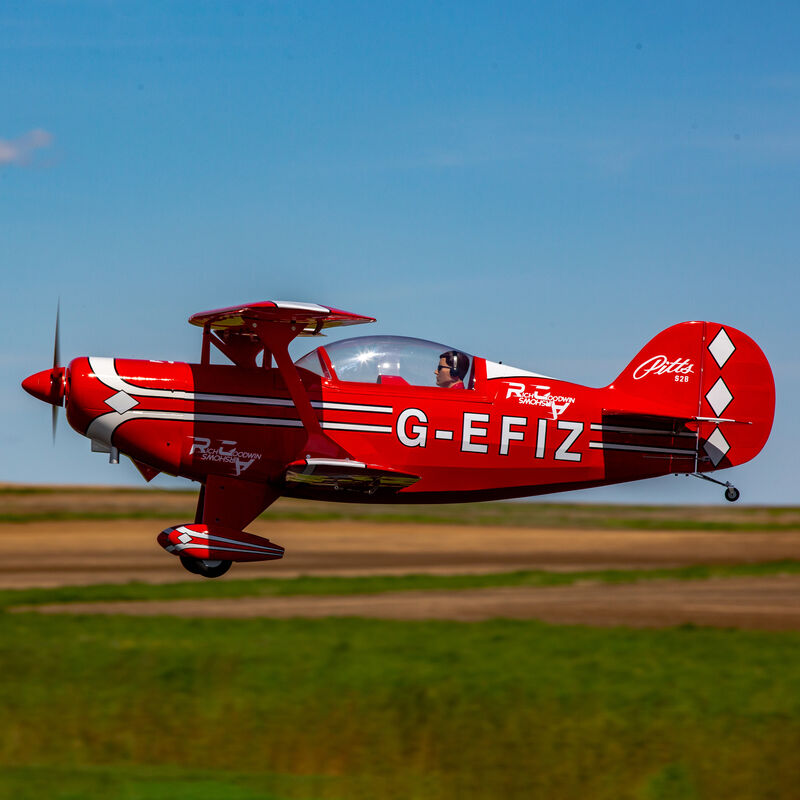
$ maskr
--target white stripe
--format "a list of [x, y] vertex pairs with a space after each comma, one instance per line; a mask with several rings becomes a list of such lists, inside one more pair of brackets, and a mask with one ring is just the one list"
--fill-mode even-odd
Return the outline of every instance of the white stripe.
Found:
[[692, 456], [697, 455], [694, 449], [681, 449], [640, 446], [616, 444], [601, 442], [590, 442], [589, 447], [595, 449], [603, 449], [627, 451], [635, 452], [675, 454], [677, 455]]
[[[89, 425], [85, 434], [87, 437], [111, 446], [111, 438], [117, 427], [126, 422], [137, 419], [164, 420], [198, 422], [209, 422], [252, 425], [270, 427], [284, 427], [303, 428], [303, 423], [298, 419], [268, 418], [230, 415], [199, 414], [171, 411], [143, 411], [130, 411], [120, 414], [113, 412], [96, 417]], [[392, 433], [393, 427], [384, 426], [354, 423], [328, 422], [323, 421], [320, 426], [324, 429], [359, 432]]]
[[392, 433], [393, 429], [392, 426], [385, 426], [365, 424], [322, 421], [321, 425], [323, 429], [370, 432], [383, 433]]
[[331, 309], [317, 304], [304, 302], [292, 301], [276, 301], [274, 303], [277, 308], [289, 310], [301, 310], [329, 314]]
[[668, 431], [656, 429], [649, 429], [634, 427], [627, 427], [596, 424], [591, 424], [591, 430], [638, 434], [651, 435], [681, 436], [686, 437], [696, 438], [697, 434], [693, 432], [681, 432], [675, 433]]
[[390, 406], [381, 406], [333, 402], [315, 402], [311, 405], [318, 408], [337, 410], [344, 410], [359, 411], [379, 413], [392, 413], [394, 409]]
[[[215, 549], [228, 551], [232, 553], [250, 553], [263, 555], [265, 551], [259, 550], [252, 550], [240, 548], [223, 547], [217, 548], [210, 547], [207, 549]], [[174, 546], [171, 552], [182, 551], [182, 550], [191, 549], [202, 546], [195, 543], [188, 543]], [[279, 551], [269, 551], [272, 553], [283, 555], [283, 553]]]
[[491, 380], [499, 378], [524, 377], [528, 377], [545, 378], [549, 380], [557, 380], [548, 376], [503, 364], [496, 362], [485, 360], [487, 380]]
[[306, 460], [306, 464], [310, 466], [325, 466], [348, 467], [352, 467], [362, 469], [366, 469], [366, 463], [343, 459], [330, 459], [308, 458]]
[[205, 539], [214, 542], [223, 542], [243, 546], [253, 547], [262, 550], [272, 552], [277, 552], [275, 546], [269, 546], [271, 547], [250, 542], [245, 542], [224, 537], [217, 535], [204, 532], [196, 532], [188, 531], [194, 538]]
[[[196, 392], [138, 387], [125, 381], [117, 372], [114, 366], [114, 359], [102, 357], [89, 357], [89, 363], [95, 376], [109, 388], [123, 391], [132, 396], [147, 397], [156, 397], [203, 402], [219, 402], [284, 407], [294, 407], [294, 403], [288, 399], [282, 398]], [[311, 401], [312, 407], [321, 409], [359, 411], [375, 413], [392, 413], [393, 407], [365, 404], [343, 403], [331, 401]]]

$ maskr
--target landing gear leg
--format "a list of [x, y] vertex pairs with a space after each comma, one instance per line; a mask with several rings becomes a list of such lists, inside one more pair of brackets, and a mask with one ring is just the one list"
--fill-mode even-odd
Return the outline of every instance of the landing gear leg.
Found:
[[729, 482], [723, 482], [701, 473], [691, 473], [692, 476], [726, 487], [724, 495], [725, 499], [730, 502], [734, 502], [738, 500], [740, 496], [739, 490]]

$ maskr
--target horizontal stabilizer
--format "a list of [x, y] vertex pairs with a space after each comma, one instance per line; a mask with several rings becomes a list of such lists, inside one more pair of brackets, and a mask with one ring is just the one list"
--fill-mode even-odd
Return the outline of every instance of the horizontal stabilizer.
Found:
[[[689, 422], [704, 422], [752, 424], [749, 420], [738, 420], [728, 417], [708, 417], [685, 415], [687, 416], [677, 416], [673, 414], [666, 414], [655, 412], [643, 411], [641, 412], [635, 412], [635, 416], [642, 421], [645, 422], [650, 419], [660, 424], [668, 423], [681, 424]], [[608, 409], [604, 408], [602, 412], [604, 417], [629, 417], [634, 413], [629, 410], [619, 409]]]

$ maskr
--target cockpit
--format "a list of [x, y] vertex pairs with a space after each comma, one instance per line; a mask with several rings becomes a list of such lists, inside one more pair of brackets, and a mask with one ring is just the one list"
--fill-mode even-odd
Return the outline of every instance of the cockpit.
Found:
[[[421, 386], [436, 386], [436, 371], [442, 354], [456, 349], [443, 344], [411, 337], [393, 336], [367, 336], [347, 339], [318, 347], [295, 362], [297, 366], [329, 379], [351, 382]], [[464, 387], [473, 388], [474, 358], [469, 356], [469, 369], [463, 380]]]

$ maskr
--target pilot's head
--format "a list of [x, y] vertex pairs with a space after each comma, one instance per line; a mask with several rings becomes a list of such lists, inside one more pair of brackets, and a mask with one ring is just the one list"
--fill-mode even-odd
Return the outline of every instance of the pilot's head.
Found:
[[467, 354], [456, 350], [450, 350], [440, 355], [439, 362], [436, 372], [436, 379], [437, 385], [444, 388], [448, 388], [464, 380], [469, 370], [470, 364], [470, 359]]

